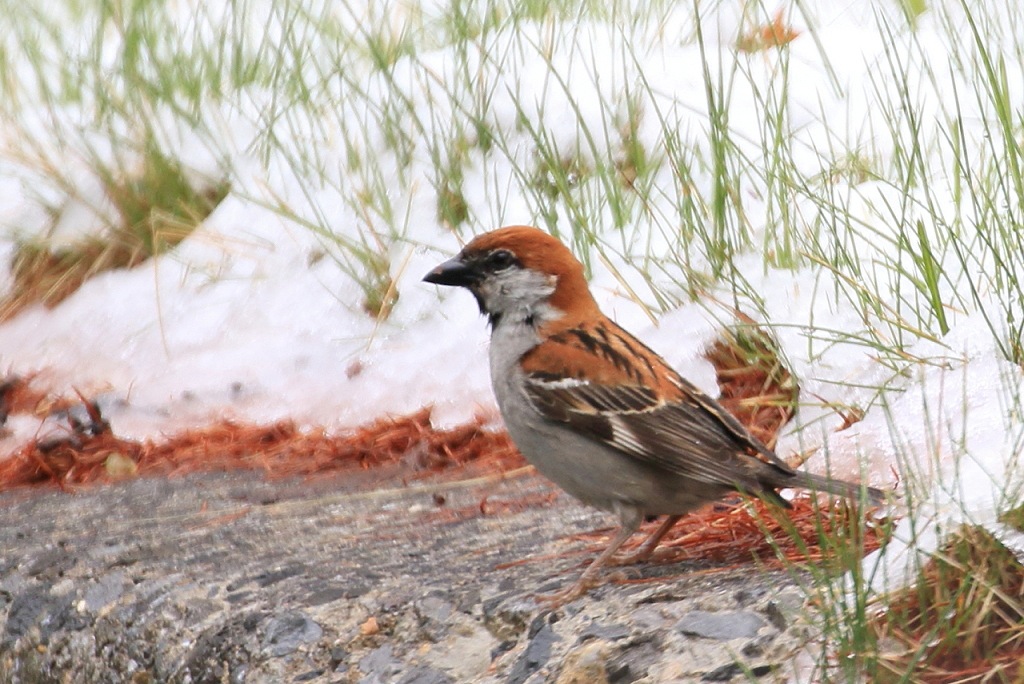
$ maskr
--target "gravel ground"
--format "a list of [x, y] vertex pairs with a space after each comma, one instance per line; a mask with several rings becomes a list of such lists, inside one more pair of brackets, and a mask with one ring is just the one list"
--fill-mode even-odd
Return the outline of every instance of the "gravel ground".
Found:
[[570, 535], [608, 525], [610, 520], [579, 505], [530, 473], [502, 481], [402, 485], [399, 479], [267, 483], [251, 472], [140, 480], [70, 492], [25, 490], [0, 495], [0, 682], [348, 682], [422, 684], [453, 682], [605, 682], [776, 681], [785, 679], [794, 656], [811, 632], [802, 615], [803, 597], [784, 573], [715, 571], [700, 560], [628, 568], [622, 581], [607, 583], [585, 597], [551, 612], [532, 598], [570, 583], [597, 550]]

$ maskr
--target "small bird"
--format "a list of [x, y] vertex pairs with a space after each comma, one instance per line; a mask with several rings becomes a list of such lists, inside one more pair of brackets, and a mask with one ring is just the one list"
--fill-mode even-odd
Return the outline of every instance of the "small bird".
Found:
[[490, 322], [491, 336], [489, 355], [492, 385], [507, 431], [522, 454], [538, 471], [581, 502], [617, 515], [622, 528], [573, 586], [546, 599], [556, 605], [583, 595], [623, 543], [650, 517], [669, 517], [624, 563], [647, 560], [665, 533], [686, 513], [736, 490], [787, 505], [776, 490], [795, 486], [855, 499], [865, 496], [877, 502], [883, 497], [880, 490], [793, 470], [716, 401], [675, 372], [665, 360], [602, 313], [588, 287], [582, 265], [562, 242], [534, 227], [511, 226], [476, 236], [458, 255], [434, 268], [423, 279], [432, 284], [467, 287]]

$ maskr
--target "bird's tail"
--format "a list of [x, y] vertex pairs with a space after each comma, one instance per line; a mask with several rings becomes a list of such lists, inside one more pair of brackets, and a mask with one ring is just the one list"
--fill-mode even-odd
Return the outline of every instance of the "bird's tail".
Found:
[[789, 486], [808, 489], [817, 492], [822, 492], [837, 495], [854, 501], [858, 501], [865, 497], [870, 505], [880, 505], [885, 502], [886, 495], [882, 490], [869, 486], [831, 478], [800, 471], [795, 479], [786, 485]]

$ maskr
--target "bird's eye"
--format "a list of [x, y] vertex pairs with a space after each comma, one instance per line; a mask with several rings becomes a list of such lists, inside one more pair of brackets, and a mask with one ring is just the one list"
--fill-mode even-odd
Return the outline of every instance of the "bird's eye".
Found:
[[501, 249], [490, 254], [487, 259], [487, 263], [491, 270], [496, 271], [503, 270], [508, 268], [515, 264], [516, 260], [515, 256], [507, 250]]

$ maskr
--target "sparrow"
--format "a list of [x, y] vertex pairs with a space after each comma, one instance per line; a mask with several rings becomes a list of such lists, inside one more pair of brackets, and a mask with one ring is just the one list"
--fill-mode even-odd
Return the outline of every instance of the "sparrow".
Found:
[[733, 492], [759, 496], [788, 507], [777, 491], [782, 488], [804, 488], [854, 499], [882, 500], [881, 490], [794, 470], [711, 397], [680, 376], [665, 360], [602, 313], [590, 291], [582, 265], [561, 241], [534, 227], [511, 226], [476, 236], [453, 258], [437, 266], [423, 278], [427, 283], [468, 288], [491, 328], [489, 355], [491, 380], [501, 416], [515, 445], [536, 470], [581, 502], [616, 515], [621, 525], [616, 535], [569, 589], [546, 598], [556, 605], [584, 594], [617, 552], [648, 517], [668, 516], [662, 524], [634, 553], [616, 564], [647, 560], [663, 537], [684, 514]]

